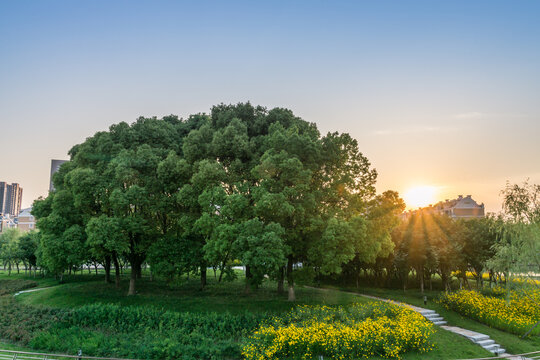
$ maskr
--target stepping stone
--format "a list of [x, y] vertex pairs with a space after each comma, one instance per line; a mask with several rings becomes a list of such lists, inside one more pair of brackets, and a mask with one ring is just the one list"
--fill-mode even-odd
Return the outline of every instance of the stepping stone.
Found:
[[427, 318], [429, 319], [435, 317], [439, 317], [439, 314], [434, 312], [433, 313], [423, 314], [422, 315]]
[[495, 341], [492, 339], [488, 339], [486, 340], [482, 340], [477, 342], [478, 345], [485, 346], [493, 344], [495, 344]]
[[431, 318], [429, 318], [427, 319], [433, 322], [438, 322], [443, 320], [443, 317], [435, 317]]
[[413, 310], [414, 310], [425, 316], [431, 314], [435, 314], [437, 313], [433, 310], [427, 309], [425, 309], [417, 310], [421, 308], [413, 308]]
[[501, 347], [497, 344], [490, 344], [492, 345], [481, 346], [485, 349], [489, 351], [494, 353], [498, 352]]
[[470, 336], [464, 335], [465, 336], [469, 338], [472, 341], [476, 343], [480, 342], [481, 341], [490, 339], [490, 337], [488, 335], [477, 333], [477, 335]]
[[437, 321], [432, 323], [435, 325], [444, 325], [448, 323], [445, 321]]

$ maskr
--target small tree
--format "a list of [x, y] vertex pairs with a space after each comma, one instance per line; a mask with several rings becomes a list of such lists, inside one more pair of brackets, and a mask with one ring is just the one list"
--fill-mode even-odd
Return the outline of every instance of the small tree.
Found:
[[[532, 287], [539, 289], [535, 276], [540, 272], [540, 185], [532, 185], [525, 182], [521, 185], [507, 183], [506, 187], [501, 193], [503, 197], [503, 209], [504, 213], [499, 216], [493, 227], [497, 234], [497, 241], [494, 247], [496, 252], [494, 257], [488, 262], [489, 266], [504, 273], [507, 287], [513, 289]], [[540, 303], [535, 298], [530, 296], [527, 291], [523, 291], [524, 295], [528, 297], [533, 306], [539, 307]], [[540, 320], [522, 336], [526, 337], [540, 322]]]
[[37, 231], [31, 231], [26, 233], [19, 238], [19, 247], [21, 259], [25, 266], [25, 273], [28, 269], [31, 273], [33, 267], [35, 270], [37, 263], [37, 258], [36, 254], [38, 246], [40, 239], [40, 233]]
[[4, 263], [4, 267], [6, 264], [8, 268], [8, 275], [11, 275], [12, 267], [14, 264], [18, 270], [18, 265], [21, 259], [21, 254], [19, 246], [19, 240], [21, 236], [20, 230], [16, 228], [9, 228], [3, 232], [0, 236], [0, 257]]

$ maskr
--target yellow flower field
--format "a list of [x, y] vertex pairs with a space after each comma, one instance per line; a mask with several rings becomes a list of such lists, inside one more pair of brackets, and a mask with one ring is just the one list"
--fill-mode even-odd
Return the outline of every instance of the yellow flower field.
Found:
[[[475, 291], [462, 290], [454, 293], [449, 293], [442, 296], [439, 301], [447, 308], [493, 327], [516, 334], [525, 334], [540, 318], [540, 307], [535, 304], [540, 304], [540, 294], [538, 291], [526, 290], [519, 292], [511, 291], [508, 301], [504, 298], [485, 296]], [[493, 294], [504, 294], [504, 292], [497, 289]], [[532, 334], [536, 334], [540, 333], [540, 329], [535, 329]]]
[[409, 351], [427, 352], [433, 348], [433, 343], [429, 340], [434, 332], [433, 325], [421, 315], [408, 309], [393, 304], [372, 303], [364, 305], [355, 304], [349, 307], [330, 308], [323, 306], [300, 306], [283, 319], [273, 319], [273, 322], [260, 326], [248, 340], [243, 349], [244, 357], [249, 360], [278, 359], [314, 359], [321, 355], [325, 358], [344, 359], [367, 357], [377, 355], [389, 358], [399, 358], [402, 353]]

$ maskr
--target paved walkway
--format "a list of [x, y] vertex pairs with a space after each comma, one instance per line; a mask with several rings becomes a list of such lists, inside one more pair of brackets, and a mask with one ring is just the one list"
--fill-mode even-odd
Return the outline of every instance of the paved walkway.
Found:
[[433, 310], [423, 308], [408, 304], [368, 295], [360, 294], [361, 296], [376, 300], [394, 303], [398, 305], [406, 307], [421, 314], [436, 325], [438, 325], [443, 329], [465, 337], [471, 341], [481, 346], [485, 349], [496, 355], [507, 356], [511, 355], [506, 353], [504, 349], [487, 335], [458, 327], [454, 326], [448, 326], [446, 321]]
[[13, 295], [16, 296], [17, 296], [21, 294], [26, 293], [32, 292], [39, 291], [51, 288], [52, 287], [47, 287], [43, 288], [36, 288], [27, 290], [23, 290], [18, 292]]
[[[423, 315], [427, 319], [443, 329], [465, 337], [474, 343], [480, 346], [494, 354], [502, 358], [514, 360], [526, 360], [527, 358], [516, 356], [506, 353], [504, 349], [487, 335], [462, 328], [454, 326], [448, 326], [446, 321], [437, 313], [433, 310], [419, 307], [413, 305], [392, 300], [364, 294], [339, 290], [335, 290], [368, 298], [379, 301], [387, 302], [406, 307]], [[330, 290], [328, 289], [319, 289], [322, 290]]]

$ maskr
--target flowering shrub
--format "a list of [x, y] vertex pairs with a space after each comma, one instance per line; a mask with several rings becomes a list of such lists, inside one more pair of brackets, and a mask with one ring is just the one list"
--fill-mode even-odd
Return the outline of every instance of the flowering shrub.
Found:
[[[449, 309], [493, 327], [516, 334], [523, 334], [531, 328], [540, 318], [540, 308], [536, 304], [540, 303], [540, 291], [524, 290], [520, 292], [511, 291], [508, 300], [496, 297], [485, 296], [475, 291], [462, 290], [454, 293], [448, 293], [441, 296], [439, 302]], [[535, 329], [531, 334], [536, 334], [540, 333], [540, 329]], [[501, 292], [498, 290], [493, 293]]]
[[347, 359], [379, 355], [388, 358], [399, 358], [400, 354], [409, 351], [427, 352], [434, 347], [430, 339], [434, 332], [433, 325], [421, 315], [411, 310], [393, 304], [372, 303], [365, 305], [356, 304], [349, 307], [300, 306], [281, 319], [275, 318], [259, 327], [248, 339], [241, 352], [247, 360], [280, 359], [311, 359], [320, 356], [336, 359]]

